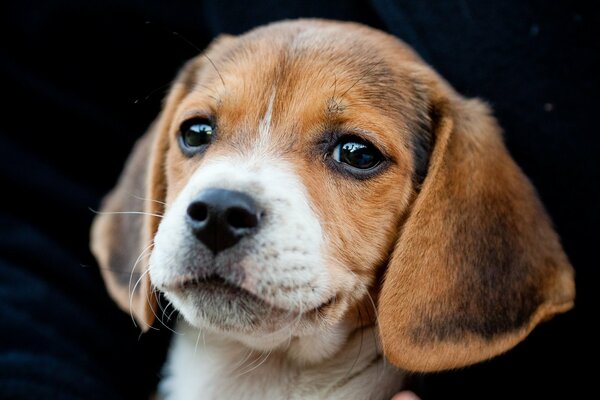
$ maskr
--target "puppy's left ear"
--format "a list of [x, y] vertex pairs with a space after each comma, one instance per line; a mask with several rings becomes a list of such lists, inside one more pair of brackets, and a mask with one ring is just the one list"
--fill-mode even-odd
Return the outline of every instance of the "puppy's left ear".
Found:
[[477, 100], [464, 100], [431, 71], [427, 76], [432, 127], [434, 144], [428, 173], [410, 211], [391, 258], [380, 294], [378, 309], [380, 333], [385, 356], [394, 364], [405, 369], [422, 372], [457, 368], [487, 359], [506, 351], [525, 338], [538, 323], [572, 307], [575, 293], [573, 271], [533, 187], [511, 158], [502, 141], [499, 128], [485, 105]]

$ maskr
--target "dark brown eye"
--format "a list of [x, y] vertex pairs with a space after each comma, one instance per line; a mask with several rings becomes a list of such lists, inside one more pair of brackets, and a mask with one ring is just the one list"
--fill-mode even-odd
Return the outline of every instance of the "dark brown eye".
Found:
[[183, 123], [180, 128], [180, 144], [184, 153], [187, 155], [192, 155], [202, 149], [213, 141], [214, 133], [214, 126], [208, 119], [202, 118], [196, 118]]
[[358, 169], [365, 170], [373, 168], [383, 161], [383, 155], [371, 144], [354, 137], [350, 137], [348, 138], [341, 138], [341, 139], [333, 150], [332, 157], [336, 162], [345, 164]]

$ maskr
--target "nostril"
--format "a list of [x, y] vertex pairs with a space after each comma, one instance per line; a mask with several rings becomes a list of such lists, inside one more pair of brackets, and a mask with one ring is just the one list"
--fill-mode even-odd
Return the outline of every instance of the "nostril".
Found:
[[234, 228], [238, 229], [249, 228], [253, 228], [257, 227], [259, 220], [258, 215], [250, 210], [244, 208], [238, 207], [232, 207], [226, 211], [226, 220], [228, 225]]
[[191, 233], [215, 255], [233, 246], [243, 238], [253, 234], [258, 230], [264, 211], [259, 208], [253, 198], [246, 193], [218, 188], [207, 188], [200, 192], [191, 202], [187, 208], [186, 222]]
[[208, 207], [206, 203], [197, 201], [192, 203], [188, 206], [187, 213], [189, 217], [196, 221], [201, 222], [206, 220], [208, 216]]

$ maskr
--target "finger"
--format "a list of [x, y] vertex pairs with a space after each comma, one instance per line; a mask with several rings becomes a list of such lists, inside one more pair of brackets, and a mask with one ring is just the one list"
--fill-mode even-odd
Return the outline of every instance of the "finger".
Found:
[[410, 391], [402, 391], [394, 396], [391, 400], [420, 400], [420, 399], [417, 395]]

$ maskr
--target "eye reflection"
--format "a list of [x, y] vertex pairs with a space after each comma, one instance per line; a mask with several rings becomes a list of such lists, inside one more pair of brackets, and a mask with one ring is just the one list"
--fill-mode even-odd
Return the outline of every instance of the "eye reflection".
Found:
[[205, 149], [209, 144], [213, 142], [215, 129], [211, 121], [205, 118], [195, 118], [185, 122], [180, 126], [179, 135], [179, 144], [184, 154], [191, 156]]
[[374, 167], [382, 161], [382, 155], [374, 146], [369, 143], [361, 141], [355, 138], [340, 139], [340, 141], [333, 150], [332, 156], [335, 161], [360, 169], [369, 169]]

